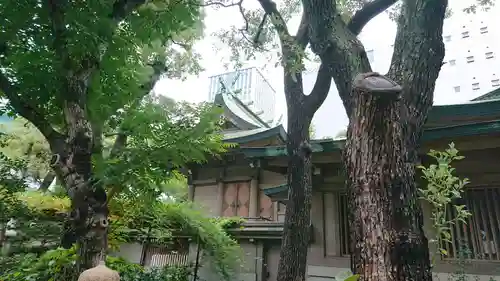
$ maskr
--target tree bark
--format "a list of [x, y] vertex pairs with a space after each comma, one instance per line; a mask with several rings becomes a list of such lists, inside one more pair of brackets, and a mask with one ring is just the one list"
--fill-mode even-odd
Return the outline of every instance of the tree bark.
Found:
[[301, 52], [305, 49], [309, 41], [308, 16], [304, 13], [298, 30], [295, 36], [291, 35], [283, 18], [278, 11], [275, 3], [270, 0], [258, 0], [271, 22], [279, 37], [282, 54], [282, 62], [284, 69], [284, 87], [287, 106], [288, 123], [287, 128], [287, 150], [289, 167], [287, 180], [289, 191], [285, 218], [283, 238], [281, 247], [277, 281], [306, 281], [307, 257], [310, 239], [310, 212], [312, 196], [312, 182], [311, 178], [312, 168], [309, 130], [313, 116], [326, 98], [332, 81], [328, 68], [322, 64], [319, 69], [315, 84], [309, 96], [304, 94], [302, 80], [302, 71], [298, 70], [302, 62]]
[[311, 148], [309, 142], [309, 129], [312, 118], [302, 106], [303, 101], [289, 98], [295, 96], [304, 97], [302, 89], [302, 80], [299, 84], [293, 81], [290, 75], [285, 75], [285, 95], [287, 96], [288, 120], [287, 130], [288, 134], [287, 142], [286, 146], [289, 157], [288, 164], [288, 176], [287, 180], [289, 192], [285, 217], [284, 230], [279, 263], [277, 281], [300, 280], [305, 280], [308, 248], [310, 239], [310, 213], [312, 193], [311, 168], [312, 168], [311, 157]]
[[404, 133], [401, 118], [403, 113], [399, 104], [402, 92], [402, 88], [391, 80], [375, 73], [359, 74], [353, 84], [351, 121], [349, 126], [344, 158], [348, 175], [348, 187], [350, 198], [350, 221], [354, 222], [351, 231], [353, 239], [351, 262], [353, 272], [364, 277], [364, 280], [431, 280], [427, 240], [422, 229], [422, 217], [419, 213], [418, 197], [416, 193], [414, 167], [402, 155], [408, 154], [407, 137]]
[[0, 221], [0, 255], [1, 257], [4, 251], [4, 249], [3, 249], [6, 238], [7, 223], [2, 221]]
[[[64, 113], [68, 127], [68, 133], [66, 138], [53, 139], [49, 141], [54, 156], [50, 164], [65, 187], [72, 203], [72, 210], [62, 236], [61, 244], [66, 248], [70, 247], [76, 242], [78, 247], [79, 259], [77, 265], [79, 271], [94, 267], [105, 254], [107, 247], [108, 210], [105, 190], [101, 183], [93, 177], [92, 166], [93, 139], [92, 128], [86, 114], [85, 103], [77, 100], [65, 102]], [[78, 93], [74, 95], [81, 97], [85, 95], [81, 93], [82, 88], [75, 86], [71, 92]], [[78, 85], [78, 81], [73, 84], [69, 85]]]
[[[418, 159], [418, 146], [427, 114], [432, 104], [434, 87], [444, 55], [442, 28], [447, 0], [420, 1], [408, 0], [403, 1], [401, 17], [398, 21], [398, 29], [391, 66], [387, 76], [392, 80], [368, 73], [371, 69], [362, 44], [356, 37], [364, 24], [395, 1], [375, 0], [365, 6], [349, 24], [343, 23], [336, 9], [335, 1], [321, 0], [304, 0], [304, 7], [310, 18], [311, 48], [330, 69], [350, 121], [344, 158], [347, 171], [351, 214], [353, 242], [351, 246], [352, 254], [351, 267], [354, 274], [360, 274], [362, 280], [432, 280], [427, 241], [422, 230], [423, 224], [421, 208], [417, 201], [417, 189], [415, 177], [415, 166]], [[392, 81], [401, 85], [399, 94], [395, 94], [396, 86]], [[393, 84], [392, 89], [387, 88], [388, 84]]]

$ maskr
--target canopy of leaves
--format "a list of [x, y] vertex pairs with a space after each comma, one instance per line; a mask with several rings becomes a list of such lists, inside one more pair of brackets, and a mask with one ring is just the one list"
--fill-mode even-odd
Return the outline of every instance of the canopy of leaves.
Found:
[[225, 151], [227, 145], [222, 143], [222, 136], [218, 133], [220, 126], [220, 110], [208, 104], [195, 105], [187, 103], [176, 103], [163, 97], [148, 97], [139, 104], [128, 108], [124, 111], [112, 116], [107, 124], [111, 131], [117, 131], [121, 134], [126, 136], [126, 145], [113, 147], [114, 151], [100, 161], [96, 158], [95, 165], [95, 170], [98, 177], [104, 180], [106, 185], [112, 187], [113, 194], [124, 191], [123, 196], [130, 196], [135, 200], [157, 198], [163, 193], [168, 192], [165, 188], [172, 185], [172, 181], [184, 180], [178, 171], [188, 163], [200, 163], [206, 161], [208, 157], [214, 156]]
[[[7, 79], [2, 81], [1, 91], [6, 91], [6, 83], [11, 82], [10, 90], [22, 95], [22, 99], [32, 110], [50, 118], [51, 123], [62, 129], [65, 125], [62, 108], [66, 93], [64, 87], [68, 72], [84, 68], [87, 59], [100, 58], [99, 71], [92, 76], [87, 98], [88, 112], [94, 122], [101, 123], [129, 103], [145, 95], [152, 87], [148, 85], [154, 72], [153, 68], [159, 68], [169, 77], [179, 77], [190, 72], [198, 72], [200, 68], [197, 62], [198, 55], [191, 52], [190, 48], [183, 50], [173, 44], [173, 40], [180, 41], [182, 46], [188, 46], [201, 34], [200, 13], [200, 4], [195, 1], [149, 1], [132, 11], [132, 7], [119, 9], [123, 1], [95, 1], [91, 2], [69, 1], [57, 5], [51, 1], [12, 0], [0, 2], [0, 70]], [[64, 61], [58, 56], [58, 52], [67, 52], [69, 59]]]

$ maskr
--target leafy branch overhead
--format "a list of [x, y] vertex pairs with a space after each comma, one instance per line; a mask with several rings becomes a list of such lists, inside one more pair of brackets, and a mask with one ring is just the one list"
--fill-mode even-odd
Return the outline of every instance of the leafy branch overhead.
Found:
[[[87, 112], [93, 121], [105, 120], [132, 100], [142, 97], [150, 91], [155, 82], [163, 75], [177, 78], [188, 71], [197, 73], [200, 69], [197, 61], [198, 55], [189, 50], [184, 52], [172, 42], [181, 42], [185, 46], [190, 46], [201, 33], [199, 6], [194, 3], [175, 1], [169, 3], [157, 1], [142, 5], [146, 1], [118, 1], [114, 3], [103, 3], [97, 2], [93, 5], [68, 1], [45, 1], [43, 6], [30, 5], [30, 1], [7, 1], [0, 5], [0, 14], [7, 15], [13, 11], [23, 10], [22, 16], [3, 16], [0, 20], [0, 31], [2, 35], [0, 62], [2, 67], [0, 90], [11, 101], [8, 110], [12, 110], [34, 123], [46, 137], [56, 130], [61, 133], [65, 131], [68, 121], [61, 117], [62, 109], [68, 101], [77, 100], [88, 104]], [[68, 95], [69, 87], [78, 87], [89, 85], [88, 90], [75, 97]]]
[[90, 5], [68, 1], [46, 1], [41, 5], [32, 7], [29, 1], [10, 1], [0, 4], [0, 14], [7, 15], [13, 11], [23, 11], [22, 16], [17, 14], [0, 19], [1, 46], [0, 61], [1, 66], [0, 93], [10, 101], [5, 111], [23, 116], [36, 126], [49, 142], [52, 148], [56, 147], [69, 131], [72, 122], [69, 113], [71, 103], [75, 103], [83, 110], [82, 114], [89, 119], [93, 132], [95, 151], [101, 150], [103, 133], [117, 128], [112, 126], [115, 118], [129, 108], [141, 102], [161, 77], [180, 78], [190, 73], [197, 73], [202, 69], [198, 63], [199, 55], [192, 51], [191, 46], [201, 34], [200, 2], [127, 1], [119, 0], [114, 3], [97, 3]]
[[[32, 123], [47, 140], [52, 155], [51, 166], [71, 200], [72, 212], [62, 240], [65, 248], [76, 242], [85, 244], [79, 269], [91, 267], [96, 257], [105, 247], [108, 207], [109, 200], [119, 192], [134, 187], [135, 194], [154, 197], [160, 195], [159, 186], [165, 185], [165, 178], [174, 177], [178, 169], [191, 161], [203, 161], [206, 157], [225, 150], [217, 133], [219, 123], [218, 113], [208, 106], [178, 105], [172, 102], [153, 98], [149, 95], [157, 81], [165, 76], [177, 78], [200, 71], [199, 56], [192, 51], [191, 45], [201, 34], [202, 3], [198, 1], [152, 1], [118, 0], [112, 2], [42, 1], [38, 6], [27, 0], [18, 1], [10, 0], [0, 3], [0, 95], [9, 101], [4, 110], [12, 115], [20, 115]], [[119, 181], [116, 173], [120, 173], [124, 181]]]
[[106, 157], [100, 161], [95, 161], [95, 170], [99, 172], [97, 177], [104, 180], [106, 186], [112, 187], [108, 197], [114, 196], [117, 192], [126, 191], [125, 194], [134, 197], [149, 196], [155, 198], [165, 191], [161, 188], [169, 178], [180, 176], [175, 171], [180, 171], [188, 163], [200, 163], [206, 161], [207, 157], [214, 156], [224, 151], [228, 146], [222, 143], [222, 136], [218, 134], [220, 110], [208, 104], [204, 104], [196, 106], [188, 103], [176, 103], [168, 99], [160, 97], [149, 97], [141, 104], [126, 111], [121, 115], [114, 116], [109, 127], [115, 127], [121, 133], [117, 136], [113, 136], [115, 144], [122, 141], [122, 145], [111, 147], [105, 152]]

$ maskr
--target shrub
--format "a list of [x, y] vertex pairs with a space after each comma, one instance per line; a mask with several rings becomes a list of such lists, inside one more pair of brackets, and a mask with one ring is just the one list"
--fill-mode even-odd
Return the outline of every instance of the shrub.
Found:
[[[76, 252], [74, 248], [67, 250], [59, 248], [47, 252], [39, 257], [33, 254], [19, 255], [12, 257], [0, 259], [0, 269], [2, 273], [0, 276], [0, 280], [5, 281], [44, 281], [73, 280], [77, 277], [75, 263], [76, 265]], [[120, 281], [188, 281], [191, 273], [191, 268], [187, 266], [175, 266], [160, 268], [147, 269], [139, 265], [131, 263], [123, 259], [109, 256], [106, 262], [107, 266], [120, 274]]]

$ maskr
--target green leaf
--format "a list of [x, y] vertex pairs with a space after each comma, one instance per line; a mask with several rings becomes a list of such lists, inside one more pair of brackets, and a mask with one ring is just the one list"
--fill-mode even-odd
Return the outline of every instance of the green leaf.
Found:
[[440, 253], [445, 256], [449, 255], [448, 254], [448, 252], [444, 249], [440, 249]]
[[345, 279], [345, 281], [357, 281], [359, 279], [360, 275], [356, 274], [357, 275], [353, 275]]

